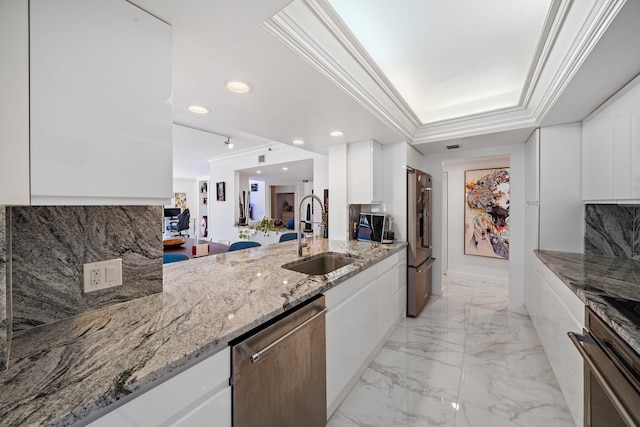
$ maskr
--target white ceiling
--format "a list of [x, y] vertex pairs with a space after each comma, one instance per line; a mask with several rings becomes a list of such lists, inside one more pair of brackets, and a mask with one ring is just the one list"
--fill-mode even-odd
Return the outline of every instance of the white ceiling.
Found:
[[504, 0], [471, 1], [467, 0], [403, 0], [390, 2], [386, 0], [329, 0], [331, 5], [360, 43], [424, 124], [518, 105], [531, 67], [535, 65], [536, 46], [542, 38], [545, 20], [550, 11], [551, 0], [522, 1]]
[[[293, 139], [305, 139], [304, 149], [326, 155], [329, 145], [372, 139], [384, 143], [407, 141], [424, 153], [441, 152], [446, 144], [459, 142], [463, 149], [523, 142], [534, 128], [545, 122], [553, 124], [581, 120], [640, 70], [638, 51], [640, 2], [619, 0], [547, 0], [525, 1], [501, 0], [400, 0], [394, 3], [382, 0], [133, 0], [136, 4], [171, 24], [174, 30], [173, 63], [173, 92], [174, 122], [181, 127], [199, 129], [204, 136], [197, 142], [183, 129], [177, 132], [175, 154], [175, 176], [200, 176], [209, 168], [196, 160], [201, 149], [203, 159], [214, 155], [228, 136], [239, 147], [253, 147], [275, 142], [290, 144]], [[236, 77], [249, 82], [254, 89], [248, 94], [236, 95], [224, 89], [225, 82]], [[192, 104], [205, 105], [211, 112], [198, 117], [185, 109]], [[346, 133], [337, 139], [327, 135], [336, 128]], [[615, 57], [616, 67], [602, 66]]]
[[249, 179], [263, 181], [270, 185], [298, 185], [305, 181], [313, 181], [313, 159], [306, 159], [278, 164], [274, 164], [243, 169], [238, 172], [249, 177]]

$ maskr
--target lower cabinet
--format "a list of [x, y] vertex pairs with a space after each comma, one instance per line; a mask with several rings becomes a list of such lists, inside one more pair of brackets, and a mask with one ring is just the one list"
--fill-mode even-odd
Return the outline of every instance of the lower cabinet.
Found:
[[231, 427], [231, 389], [229, 385], [230, 369], [230, 348], [225, 349], [126, 403], [90, 424], [91, 427], [107, 427], [118, 426], [127, 427], [161, 425], [165, 426], [198, 427], [203, 425], [225, 427]]
[[[326, 327], [327, 418], [334, 412], [404, 315], [406, 311], [406, 253], [402, 250], [325, 292], [326, 309]], [[230, 348], [225, 349], [133, 399], [89, 424], [92, 427], [105, 427], [118, 426], [127, 427], [156, 425], [189, 427], [210, 426], [230, 427], [232, 423], [232, 396], [229, 384], [230, 372]]]
[[531, 305], [527, 305], [530, 315], [566, 401], [572, 416], [577, 426], [583, 426], [583, 393], [584, 387], [582, 358], [566, 334], [571, 331], [581, 333], [584, 326], [584, 303], [550, 270], [536, 257], [536, 278], [533, 282], [530, 301]]
[[326, 318], [327, 408], [327, 416], [330, 417], [356, 382], [399, 321], [404, 316], [406, 300], [406, 253], [402, 251], [369, 268], [326, 292], [325, 299], [328, 310]]

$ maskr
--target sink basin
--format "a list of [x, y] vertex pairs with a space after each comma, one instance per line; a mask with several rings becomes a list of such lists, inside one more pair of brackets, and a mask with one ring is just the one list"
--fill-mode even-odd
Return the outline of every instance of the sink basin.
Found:
[[315, 255], [310, 258], [298, 261], [294, 261], [283, 265], [281, 267], [291, 270], [310, 275], [320, 275], [328, 273], [350, 264], [357, 260], [357, 258], [343, 253], [331, 252], [327, 252]]

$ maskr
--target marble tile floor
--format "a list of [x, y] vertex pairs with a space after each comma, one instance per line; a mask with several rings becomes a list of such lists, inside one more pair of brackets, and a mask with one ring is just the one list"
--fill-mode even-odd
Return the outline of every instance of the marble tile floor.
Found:
[[570, 414], [533, 325], [528, 316], [507, 311], [507, 287], [479, 281], [449, 280], [444, 278], [444, 296], [432, 298], [418, 318], [404, 318], [366, 371], [328, 422], [329, 427], [379, 426], [508, 427], [575, 427]]

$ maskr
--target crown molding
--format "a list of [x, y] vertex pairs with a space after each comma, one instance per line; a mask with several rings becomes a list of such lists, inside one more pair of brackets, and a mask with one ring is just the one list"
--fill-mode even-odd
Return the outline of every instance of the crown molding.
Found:
[[546, 87], [540, 101], [535, 106], [533, 115], [538, 123], [542, 122], [571, 81], [611, 24], [626, 2], [626, 0], [603, 0], [596, 3], [588, 17], [583, 23], [581, 30], [564, 58], [561, 66], [557, 71], [551, 83]]
[[[349, 30], [326, 0], [295, 0], [277, 14], [262, 23], [264, 27], [305, 60], [411, 144], [420, 144], [463, 137], [538, 126], [555, 104], [622, 7], [627, 0], [597, 0], [585, 18], [569, 29], [567, 17], [572, 13], [573, 0], [553, 0], [540, 37], [518, 105], [512, 107], [423, 124]], [[562, 31], [576, 31], [576, 25], [580, 27], [575, 38], [560, 46], [559, 41]], [[550, 64], [551, 55], [560, 56], [560, 67]]]
[[422, 123], [419, 119], [332, 9], [330, 5], [323, 0], [296, 0], [261, 25], [330, 80], [340, 87], [348, 94], [392, 129], [405, 138], [410, 139]]

